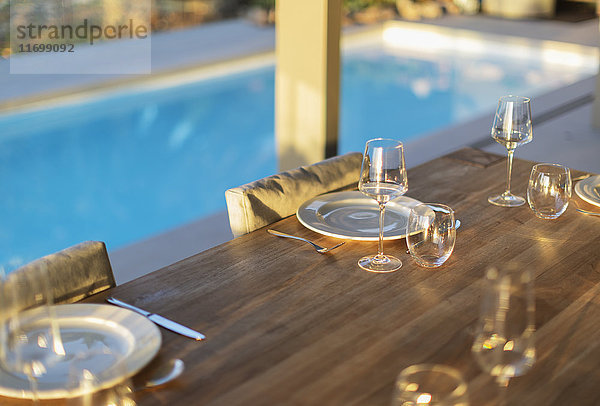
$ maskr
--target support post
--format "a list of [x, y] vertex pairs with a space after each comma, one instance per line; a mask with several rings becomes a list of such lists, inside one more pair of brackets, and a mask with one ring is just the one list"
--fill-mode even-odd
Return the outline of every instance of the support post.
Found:
[[277, 150], [280, 170], [285, 170], [312, 163], [337, 154], [339, 108], [340, 64], [341, 0], [304, 0], [300, 1], [278, 0], [276, 4], [276, 71], [275, 94], [275, 127]]

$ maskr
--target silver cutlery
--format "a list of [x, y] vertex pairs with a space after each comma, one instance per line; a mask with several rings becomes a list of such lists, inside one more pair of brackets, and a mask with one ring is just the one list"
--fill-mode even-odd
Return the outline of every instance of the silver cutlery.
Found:
[[134, 392], [163, 385], [179, 377], [185, 368], [184, 362], [180, 359], [175, 358], [170, 360], [166, 363], [162, 363], [161, 365], [151, 372], [150, 376], [146, 378], [143, 382], [136, 383], [134, 377]]
[[581, 209], [577, 208], [576, 211], [580, 212], [587, 215], [598, 216], [600, 216], [600, 212], [594, 212]]
[[572, 182], [579, 181], [587, 178], [591, 176], [591, 174], [584, 174], [586, 175], [577, 176], [579, 177], [572, 178]]
[[267, 232], [275, 236], [294, 239], [302, 241], [307, 243], [313, 246], [317, 252], [323, 254], [328, 252], [344, 244], [346, 242], [342, 242], [334, 246], [329, 248], [323, 247], [309, 240], [299, 237], [280, 232], [272, 229], [268, 229]]
[[199, 341], [205, 339], [204, 335], [198, 332], [180, 324], [161, 316], [136, 307], [113, 297], [109, 297], [105, 300], [110, 303], [133, 311], [144, 316], [156, 324], [171, 331]]

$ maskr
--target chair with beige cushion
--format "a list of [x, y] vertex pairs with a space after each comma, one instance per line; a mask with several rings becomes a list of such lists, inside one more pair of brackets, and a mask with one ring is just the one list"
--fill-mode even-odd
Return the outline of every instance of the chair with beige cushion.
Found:
[[27, 272], [40, 267], [45, 267], [47, 272], [49, 281], [52, 291], [54, 303], [58, 304], [75, 302], [99, 292], [115, 286], [115, 281], [105, 244], [98, 241], [86, 241], [53, 254], [38, 259], [14, 271], [15, 273], [22, 272]]
[[225, 194], [230, 225], [234, 238], [243, 235], [294, 214], [301, 204], [312, 197], [329, 192], [356, 188], [359, 176], [362, 159], [362, 153], [354, 152], [324, 160], [314, 164], [301, 167], [274, 175], [237, 187], [227, 190]]

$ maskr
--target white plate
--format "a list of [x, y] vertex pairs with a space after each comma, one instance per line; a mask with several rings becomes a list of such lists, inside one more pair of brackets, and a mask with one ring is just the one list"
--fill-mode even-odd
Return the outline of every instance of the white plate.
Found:
[[[124, 367], [119, 373], [99, 382], [97, 389], [107, 388], [133, 375], [148, 363], [157, 353], [161, 344], [161, 333], [156, 325], [144, 317], [131, 311], [113, 306], [97, 304], [69, 304], [55, 306], [57, 317], [66, 354], [59, 362], [51, 367], [47, 373], [38, 378], [38, 395], [40, 399], [53, 399], [71, 397], [79, 394], [68, 391], [69, 366], [76, 354], [85, 351], [99, 354], [98, 359], [90, 359], [89, 369], [96, 376], [105, 376], [101, 373], [111, 367], [106, 357], [101, 357], [101, 349], [108, 347], [112, 353], [121, 355]], [[0, 368], [0, 395], [10, 397], [31, 399], [32, 395], [27, 377], [23, 374], [12, 373]]]
[[[379, 210], [377, 201], [357, 191], [348, 191], [344, 192], [336, 192], [318, 196], [303, 203], [297, 211], [297, 217], [301, 224], [315, 232], [333, 237], [355, 240], [368, 241], [377, 241], [379, 230]], [[384, 240], [399, 239], [405, 237], [408, 218], [411, 208], [422, 202], [406, 196], [402, 196], [391, 201], [386, 204], [384, 222]]]
[[591, 176], [576, 183], [575, 187], [575, 191], [580, 198], [589, 203], [600, 207], [600, 175], [594, 175], [596, 176]]

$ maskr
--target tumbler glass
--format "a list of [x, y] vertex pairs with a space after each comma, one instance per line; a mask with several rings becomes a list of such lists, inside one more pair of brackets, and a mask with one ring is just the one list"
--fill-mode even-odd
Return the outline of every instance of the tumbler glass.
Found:
[[395, 391], [392, 403], [393, 406], [469, 406], [467, 386], [459, 371], [449, 366], [434, 364], [416, 364], [408, 367], [401, 372], [396, 381]]
[[451, 208], [443, 204], [427, 203], [416, 205], [411, 211], [408, 220], [406, 241], [410, 254], [418, 264], [424, 267], [439, 267], [449, 258], [453, 251], [456, 237], [455, 219], [454, 212]]
[[533, 166], [530, 177], [527, 192], [527, 199], [530, 207], [537, 217], [544, 219], [556, 219], [567, 209], [572, 192], [572, 182], [569, 168], [563, 166], [558, 164], [553, 164], [541, 163]]

